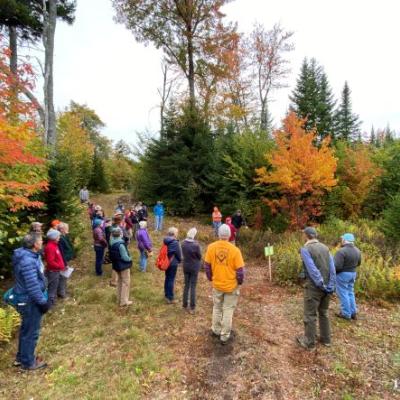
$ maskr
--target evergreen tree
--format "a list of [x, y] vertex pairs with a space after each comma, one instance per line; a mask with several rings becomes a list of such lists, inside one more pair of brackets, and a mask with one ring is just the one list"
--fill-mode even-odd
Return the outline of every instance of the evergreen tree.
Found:
[[335, 114], [335, 125], [336, 135], [337, 139], [340, 139], [346, 141], [353, 141], [357, 140], [360, 129], [361, 122], [359, 119], [358, 115], [352, 113], [351, 97], [350, 99], [351, 92], [349, 87], [347, 81], [346, 81], [343, 89], [341, 98], [341, 102]]
[[334, 136], [333, 113], [335, 102], [328, 80], [327, 76], [322, 67], [318, 65], [315, 59], [308, 60], [304, 59], [296, 86], [290, 98], [292, 103], [290, 108], [301, 118], [308, 118], [304, 127], [307, 131], [316, 128], [319, 142], [328, 135]]
[[215, 159], [213, 135], [207, 123], [189, 107], [177, 113], [174, 107], [166, 113], [163, 135], [158, 139], [152, 139], [148, 144], [144, 153], [140, 158], [140, 163], [138, 167], [136, 187], [136, 196], [150, 204], [162, 198], [169, 209], [179, 214], [189, 214], [193, 212], [208, 211], [216, 196], [215, 191], [216, 183], [212, 180]]
[[93, 162], [93, 168], [89, 183], [89, 189], [90, 189], [96, 192], [103, 193], [107, 193], [109, 190], [109, 184], [108, 179], [106, 175], [103, 161], [98, 151], [94, 151]]
[[377, 146], [377, 138], [375, 132], [374, 126], [371, 127], [370, 138], [369, 143], [373, 146]]
[[318, 134], [320, 139], [322, 139], [329, 135], [330, 135], [332, 139], [335, 139], [334, 125], [334, 109], [336, 101], [335, 101], [325, 72], [321, 68], [320, 74], [318, 78], [318, 96], [316, 124]]

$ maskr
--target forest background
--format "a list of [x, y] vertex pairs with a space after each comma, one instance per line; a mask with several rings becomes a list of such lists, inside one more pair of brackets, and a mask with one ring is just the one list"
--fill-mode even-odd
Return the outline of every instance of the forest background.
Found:
[[[276, 281], [295, 284], [300, 264], [298, 249], [302, 242], [298, 232], [307, 224], [319, 225], [322, 240], [334, 247], [343, 231], [353, 231], [364, 254], [357, 291], [369, 297], [393, 300], [400, 297], [400, 273], [398, 245], [400, 238], [400, 142], [395, 131], [387, 127], [360, 131], [360, 118], [352, 109], [350, 82], [343, 82], [342, 93], [333, 93], [323, 66], [313, 58], [304, 60], [294, 89], [288, 101], [288, 111], [279, 128], [274, 130], [269, 109], [274, 93], [286, 86], [290, 70], [288, 55], [295, 46], [295, 35], [279, 24], [269, 27], [257, 23], [250, 34], [241, 34], [236, 23], [227, 21], [223, 12], [224, 0], [189, 2], [114, 0], [115, 20], [131, 31], [138, 42], [152, 44], [164, 52], [163, 85], [160, 89], [160, 128], [157, 135], [142, 134], [135, 147], [123, 141], [113, 143], [102, 134], [104, 123], [89, 105], [73, 102], [59, 113], [54, 110], [53, 76], [54, 38], [57, 21], [74, 22], [76, 1], [1, 0], [0, 13], [1, 40], [0, 67], [0, 237], [1, 275], [10, 275], [10, 256], [33, 220], [49, 221], [54, 218], [69, 221], [77, 249], [82, 245], [80, 238], [83, 229], [77, 195], [80, 187], [87, 185], [92, 192], [129, 191], [133, 198], [151, 206], [158, 200], [163, 200], [168, 213], [182, 216], [197, 215], [207, 221], [213, 205], [218, 205], [226, 217], [241, 208], [251, 229], [243, 235], [244, 251], [261, 258], [266, 242], [277, 244]], [[18, 52], [25, 45], [41, 44], [44, 49], [41, 62], [44, 82], [43, 99], [35, 97], [32, 91], [39, 74]]]

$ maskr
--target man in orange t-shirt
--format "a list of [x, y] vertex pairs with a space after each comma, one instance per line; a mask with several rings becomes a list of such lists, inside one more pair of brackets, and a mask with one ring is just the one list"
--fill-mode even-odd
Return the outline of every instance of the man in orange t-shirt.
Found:
[[218, 238], [218, 230], [222, 223], [222, 215], [218, 208], [218, 207], [215, 206], [213, 209], [212, 218], [212, 222], [216, 238], [217, 236]]
[[208, 280], [212, 282], [213, 290], [213, 298], [212, 335], [220, 337], [221, 343], [226, 345], [232, 338], [232, 322], [233, 314], [237, 304], [239, 295], [239, 285], [243, 284], [244, 276], [244, 263], [242, 255], [239, 249], [228, 241], [231, 235], [231, 231], [228, 225], [222, 224], [218, 231], [219, 240], [209, 245], [206, 253], [204, 266]]

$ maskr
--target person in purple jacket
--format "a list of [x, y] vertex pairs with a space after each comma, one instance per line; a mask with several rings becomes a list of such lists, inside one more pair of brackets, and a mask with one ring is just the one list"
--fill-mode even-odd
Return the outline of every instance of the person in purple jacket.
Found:
[[141, 272], [145, 272], [147, 267], [147, 262], [148, 256], [152, 256], [152, 243], [149, 235], [147, 229], [147, 221], [139, 221], [139, 229], [136, 234], [136, 239], [138, 248], [140, 253], [139, 264], [139, 268]]

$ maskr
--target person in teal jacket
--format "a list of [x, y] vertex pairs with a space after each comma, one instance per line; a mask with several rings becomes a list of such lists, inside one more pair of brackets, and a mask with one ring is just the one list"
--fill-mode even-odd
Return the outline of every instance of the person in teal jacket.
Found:
[[155, 217], [155, 230], [162, 231], [164, 214], [164, 207], [162, 201], [157, 201], [157, 203], [153, 210]]

